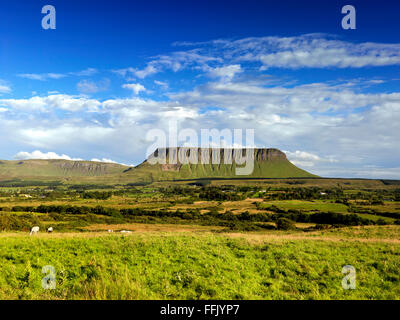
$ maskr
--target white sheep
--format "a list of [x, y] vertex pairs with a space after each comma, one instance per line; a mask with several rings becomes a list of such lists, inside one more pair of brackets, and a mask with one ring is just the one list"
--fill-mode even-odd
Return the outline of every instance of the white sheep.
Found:
[[123, 230], [122, 229], [121, 233], [127, 234], [131, 233], [131, 231]]
[[114, 231], [110, 229], [109, 231], [108, 229], [108, 233], [113, 233]]
[[33, 234], [37, 234], [39, 232], [39, 228], [40, 227], [36, 226], [32, 228], [30, 233], [31, 237]]
[[48, 233], [52, 233], [54, 231], [53, 227], [49, 227], [47, 230]]

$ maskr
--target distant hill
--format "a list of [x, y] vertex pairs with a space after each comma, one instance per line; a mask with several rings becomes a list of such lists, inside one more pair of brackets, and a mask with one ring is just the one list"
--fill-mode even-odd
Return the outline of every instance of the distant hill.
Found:
[[28, 178], [45, 177], [52, 178], [75, 177], [96, 177], [119, 174], [130, 167], [117, 164], [86, 161], [52, 160], [22, 160], [20, 161], [0, 161], [0, 178], [3, 180], [9, 178]]
[[[297, 167], [289, 161], [284, 153], [277, 149], [254, 149], [254, 169], [252, 175], [242, 176], [236, 175], [236, 167], [244, 167], [235, 163], [235, 152], [239, 149], [231, 149], [227, 155], [228, 159], [232, 159], [231, 164], [224, 164], [225, 154], [225, 149], [208, 149], [209, 159], [208, 164], [201, 163], [195, 164], [183, 164], [178, 161], [173, 164], [169, 163], [169, 159], [170, 153], [176, 160], [178, 152], [188, 152], [189, 148], [168, 148], [155, 151], [148, 159], [138, 166], [127, 170], [124, 175], [139, 177], [144, 180], [158, 181], [163, 180], [195, 179], [206, 178], [285, 178], [318, 177], [310, 173]], [[161, 153], [166, 154], [166, 164], [150, 164], [149, 159], [159, 156]], [[221, 160], [221, 164], [212, 164], [213, 157], [218, 156], [218, 152]], [[204, 149], [200, 148], [195, 148], [198, 159], [201, 159], [201, 155]]]

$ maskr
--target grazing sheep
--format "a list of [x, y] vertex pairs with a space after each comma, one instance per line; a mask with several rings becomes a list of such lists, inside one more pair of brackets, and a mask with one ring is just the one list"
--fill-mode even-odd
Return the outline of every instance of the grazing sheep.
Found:
[[123, 230], [120, 232], [123, 233], [127, 234], [131, 233], [131, 231]]
[[54, 231], [53, 227], [49, 227], [47, 230], [48, 233], [52, 233]]
[[37, 234], [39, 232], [39, 228], [40, 227], [36, 226], [32, 228], [30, 233], [31, 237], [33, 234]]
[[113, 233], [115, 231], [111, 230], [108, 230], [108, 233]]

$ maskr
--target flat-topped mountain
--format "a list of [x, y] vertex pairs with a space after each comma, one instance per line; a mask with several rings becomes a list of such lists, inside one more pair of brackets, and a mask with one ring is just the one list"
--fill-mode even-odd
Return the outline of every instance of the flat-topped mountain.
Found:
[[[190, 179], [209, 178], [244, 178], [248, 177], [255, 178], [284, 178], [317, 177], [297, 167], [289, 161], [284, 153], [277, 149], [256, 148], [252, 149], [254, 158], [254, 166], [250, 175], [238, 175], [236, 168], [244, 168], [246, 159], [246, 149], [191, 148], [183, 147], [169, 148], [157, 149], [148, 159], [138, 166], [126, 172], [127, 175], [135, 175], [148, 178], [153, 181], [162, 180]], [[158, 161], [159, 163], [153, 164]]]
[[[237, 174], [237, 170], [246, 166], [246, 149], [190, 148], [181, 147], [177, 148], [170, 148], [158, 149], [141, 164], [136, 167], [130, 167], [119, 164], [87, 161], [49, 160], [0, 161], [0, 180], [15, 179], [25, 179], [68, 180], [72, 179], [76, 182], [82, 181], [103, 182], [117, 181], [121, 183], [125, 183], [141, 181], [184, 180], [207, 178], [284, 178], [317, 177], [291, 164], [283, 152], [277, 149], [270, 149], [260, 148], [252, 149], [254, 159], [247, 158], [251, 168], [250, 174], [242, 175]], [[156, 158], [165, 157], [165, 162], [152, 164]]]

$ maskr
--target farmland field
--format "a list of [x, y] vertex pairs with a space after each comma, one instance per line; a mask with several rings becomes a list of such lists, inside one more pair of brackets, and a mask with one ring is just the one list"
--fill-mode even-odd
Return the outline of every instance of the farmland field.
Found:
[[[399, 190], [392, 186], [376, 186], [377, 182], [367, 182], [356, 190], [351, 183], [340, 186], [336, 183], [328, 184], [324, 179], [320, 185], [283, 180], [271, 185], [271, 181], [249, 181], [244, 185], [232, 180], [221, 184], [219, 180], [196, 184], [189, 182], [152, 184], [141, 186], [115, 185], [75, 185], [2, 187], [0, 193], [0, 299], [400, 299], [400, 213]], [[356, 274], [356, 289], [342, 288], [342, 268], [348, 265], [354, 267]], [[55, 269], [55, 289], [43, 289], [42, 279], [47, 275], [41, 271], [46, 265]], [[29, 236], [31, 226], [39, 226], [41, 231], [37, 235]], [[54, 228], [53, 234], [44, 232], [50, 226]]]
[[[213, 234], [207, 231], [160, 231], [138, 231], [129, 236], [109, 235], [103, 232], [59, 235], [41, 235], [32, 239], [21, 234], [2, 234], [0, 245], [1, 274], [0, 279], [0, 298], [5, 299], [398, 299], [400, 295], [399, 275], [400, 261], [400, 241], [387, 236], [387, 231], [399, 240], [400, 228], [376, 227], [364, 227], [360, 229], [346, 228], [344, 240], [341, 233], [303, 235], [296, 233], [262, 234], [237, 234], [227, 235]], [[342, 267], [350, 264], [357, 269], [357, 289], [345, 290], [341, 287]], [[44, 265], [52, 265], [56, 269], [57, 286], [55, 290], [42, 290], [41, 280], [45, 276], [40, 272]], [[372, 240], [367, 234], [374, 234]]]

